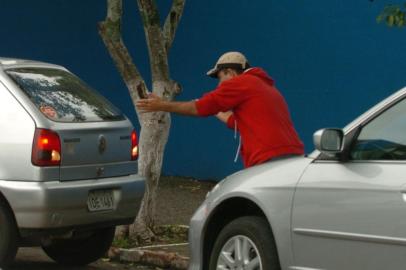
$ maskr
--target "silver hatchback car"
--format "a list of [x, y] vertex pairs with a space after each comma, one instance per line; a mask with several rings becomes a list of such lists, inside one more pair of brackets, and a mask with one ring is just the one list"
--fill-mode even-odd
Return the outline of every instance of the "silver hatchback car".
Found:
[[45, 252], [53, 259], [61, 264], [78, 265], [87, 264], [101, 257], [111, 245], [116, 225], [128, 224], [132, 223], [139, 207], [144, 191], [144, 180], [137, 175], [137, 136], [131, 123], [118, 109], [77, 77], [61, 66], [34, 61], [0, 58], [0, 267], [5, 267], [13, 261], [19, 246], [42, 246]]
[[405, 269], [406, 261], [406, 87], [383, 101], [342, 129], [324, 129], [313, 134], [316, 150], [308, 156], [292, 157], [269, 162], [237, 173], [221, 181], [211, 192], [192, 218], [189, 237], [191, 249], [191, 259], [190, 270], [213, 269], [310, 270], [360, 270]]

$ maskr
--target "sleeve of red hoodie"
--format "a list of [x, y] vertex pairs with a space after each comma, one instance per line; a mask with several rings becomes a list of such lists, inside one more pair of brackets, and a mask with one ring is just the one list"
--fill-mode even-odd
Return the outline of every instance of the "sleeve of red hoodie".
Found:
[[226, 123], [227, 127], [231, 129], [235, 129], [235, 118], [233, 114], [231, 114], [228, 118]]
[[214, 90], [206, 94], [202, 97], [196, 101], [196, 106], [198, 115], [203, 117], [217, 114], [219, 112], [225, 112], [231, 110], [242, 102], [247, 98], [248, 91], [244, 91], [247, 87], [244, 82], [242, 77], [236, 77], [238, 78], [231, 79], [222, 83]]

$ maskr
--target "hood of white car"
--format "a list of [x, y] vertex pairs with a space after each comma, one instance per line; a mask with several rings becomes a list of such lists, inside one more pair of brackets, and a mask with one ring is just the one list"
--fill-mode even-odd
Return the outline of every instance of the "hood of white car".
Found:
[[257, 189], [282, 188], [294, 188], [306, 168], [313, 160], [313, 158], [302, 156], [298, 156], [296, 157], [291, 157], [267, 162], [263, 164], [239, 171], [225, 178], [214, 187], [210, 195], [216, 197], [222, 194], [229, 194], [235, 192], [246, 192], [249, 190]]

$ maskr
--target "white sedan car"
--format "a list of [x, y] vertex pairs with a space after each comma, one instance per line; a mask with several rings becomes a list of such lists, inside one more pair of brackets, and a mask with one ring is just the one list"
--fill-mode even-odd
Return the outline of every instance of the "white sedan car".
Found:
[[348, 125], [343, 129], [321, 129], [314, 134], [315, 151], [307, 156], [291, 157], [273, 161], [238, 172], [220, 182], [210, 193], [192, 218], [189, 235], [191, 254], [190, 270], [242, 269], [280, 270], [362, 270], [405, 269], [406, 263], [406, 87], [378, 104]]

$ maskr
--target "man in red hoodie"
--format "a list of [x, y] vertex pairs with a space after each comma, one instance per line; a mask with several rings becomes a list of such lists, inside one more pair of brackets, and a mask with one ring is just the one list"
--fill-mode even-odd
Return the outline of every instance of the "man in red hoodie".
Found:
[[219, 80], [219, 84], [216, 89], [206, 94], [198, 100], [186, 102], [165, 101], [154, 95], [150, 95], [149, 99], [142, 99], [137, 102], [137, 107], [143, 112], [163, 111], [186, 115], [205, 117], [215, 115], [229, 127], [239, 131], [242, 141], [241, 153], [245, 167], [250, 167], [278, 157], [292, 155], [303, 155], [304, 147], [293, 125], [286, 102], [274, 85], [274, 81], [260, 68], [250, 68], [245, 56], [238, 52], [228, 52], [220, 57], [214, 68], [206, 74]]

